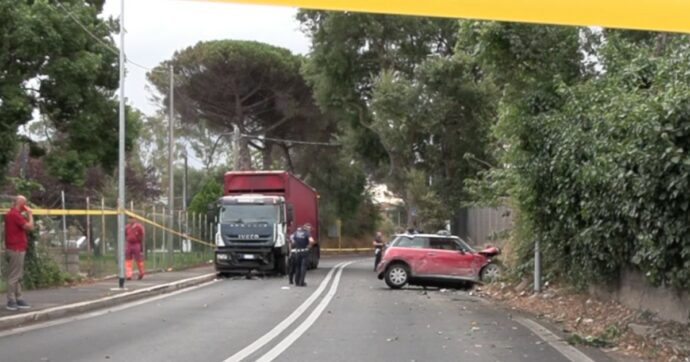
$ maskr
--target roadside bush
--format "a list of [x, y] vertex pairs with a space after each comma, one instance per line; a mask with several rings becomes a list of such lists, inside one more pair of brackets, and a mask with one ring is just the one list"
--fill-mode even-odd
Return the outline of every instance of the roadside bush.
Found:
[[36, 246], [34, 242], [35, 238], [33, 233], [29, 233], [29, 244], [25, 259], [25, 266], [22, 286], [27, 289], [35, 289], [61, 285], [70, 279], [68, 274], [62, 272], [57, 262], [50, 257], [42, 246]]
[[690, 287], [690, 133], [690, 50], [683, 38], [666, 41], [666, 52], [660, 55], [658, 47], [644, 47], [612, 37], [608, 39], [617, 49], [604, 49], [603, 53], [633, 54], [629, 61], [609, 62], [605, 74], [573, 85], [559, 84], [554, 93], [563, 105], [548, 111], [531, 115], [515, 107], [505, 107], [498, 129], [511, 145], [503, 161], [512, 167], [483, 176], [499, 185], [502, 181], [520, 209], [522, 229], [530, 231], [515, 248], [524, 269], [531, 263], [533, 242], [537, 238], [541, 239], [546, 271], [565, 277], [575, 285], [584, 286], [592, 282], [616, 279], [621, 269], [629, 267], [640, 269], [654, 284], [666, 284], [681, 289]]
[[[474, 31], [486, 45], [497, 45], [500, 52], [491, 52], [492, 47], [475, 47], [478, 58], [491, 76], [504, 82], [504, 95], [498, 108], [499, 119], [492, 132], [498, 144], [495, 150], [500, 166], [481, 172], [480, 179], [468, 182], [469, 189], [479, 200], [497, 203], [508, 200], [518, 216], [510, 247], [514, 257], [510, 262], [519, 273], [532, 271], [535, 239], [541, 241], [545, 278], [560, 277], [579, 287], [617, 280], [622, 270], [630, 268], [643, 272], [651, 283], [683, 289], [690, 288], [690, 99], [690, 48], [688, 36], [604, 29], [600, 31], [578, 30], [578, 49], [561, 54], [569, 45], [543, 39], [532, 49], [521, 46], [541, 31], [527, 26], [504, 26], [494, 23]], [[499, 38], [488, 37], [483, 29], [493, 31]], [[518, 57], [526, 51], [535, 57]], [[571, 72], [574, 64], [580, 68], [577, 73]], [[551, 47], [546, 53], [539, 51], [547, 45]]]

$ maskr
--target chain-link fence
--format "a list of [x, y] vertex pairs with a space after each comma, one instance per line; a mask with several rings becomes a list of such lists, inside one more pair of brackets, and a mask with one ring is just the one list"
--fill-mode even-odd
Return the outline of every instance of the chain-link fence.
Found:
[[[41, 205], [31, 205], [34, 209], [35, 226], [31, 236], [35, 252], [43, 258], [58, 265], [61, 271], [74, 278], [101, 278], [116, 275], [118, 271], [117, 254], [117, 213], [114, 201], [105, 199], [93, 200], [86, 198], [79, 199], [73, 197], [64, 209], [41, 209]], [[128, 214], [134, 215], [145, 228], [145, 234], [142, 255], [147, 272], [192, 267], [210, 262], [213, 258], [213, 241], [217, 223], [207, 215], [175, 210], [171, 213], [165, 206], [150, 204], [141, 204], [129, 203], [127, 210]], [[11, 197], [0, 197], [0, 210], [3, 216], [11, 205]], [[6, 278], [4, 268], [6, 264], [3, 256], [2, 262], [3, 277], [0, 283], [0, 289], [4, 290]], [[4, 254], [4, 216], [2, 228], [2, 249]]]

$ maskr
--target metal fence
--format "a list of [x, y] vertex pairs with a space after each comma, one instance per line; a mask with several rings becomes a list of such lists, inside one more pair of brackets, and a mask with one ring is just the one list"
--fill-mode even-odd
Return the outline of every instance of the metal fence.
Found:
[[472, 208], [463, 208], [458, 213], [451, 224], [453, 234], [457, 235], [473, 245], [483, 245], [489, 243], [499, 246], [503, 246], [503, 242], [508, 232], [513, 226], [513, 220], [512, 211], [509, 207], [487, 208], [474, 207]]
[[[40, 209], [40, 205], [33, 205], [34, 210], [35, 225], [32, 238], [37, 253], [55, 262], [63, 272], [68, 273], [75, 277], [100, 278], [116, 275], [118, 271], [117, 254], [117, 215], [114, 202], [103, 199], [93, 202], [85, 198], [80, 201], [73, 198], [66, 209]], [[177, 210], [171, 213], [165, 206], [150, 204], [130, 204], [127, 211], [137, 215], [145, 229], [143, 255], [147, 272], [171, 269], [179, 269], [208, 263], [213, 257], [213, 243], [216, 227], [216, 220], [211, 219], [205, 214], [199, 214]], [[0, 197], [0, 208], [3, 216], [11, 204], [9, 197]], [[4, 290], [5, 277], [4, 258], [0, 258], [0, 268], [3, 272], [0, 290]], [[4, 256], [4, 216], [0, 228], [2, 241], [0, 245]]]

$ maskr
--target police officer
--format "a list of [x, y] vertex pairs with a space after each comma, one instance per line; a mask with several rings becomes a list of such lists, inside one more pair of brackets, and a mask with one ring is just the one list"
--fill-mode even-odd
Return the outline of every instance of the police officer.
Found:
[[292, 251], [294, 254], [295, 282], [295, 286], [306, 286], [305, 279], [308, 263], [309, 249], [315, 242], [310, 233], [311, 229], [311, 225], [307, 223], [298, 228], [292, 236]]
[[292, 246], [294, 243], [294, 234], [295, 236], [294, 232], [290, 237], [289, 248], [289, 254], [288, 259], [287, 272], [289, 280], [289, 284], [293, 284], [294, 279], [296, 272], [296, 256]]
[[382, 258], [383, 251], [384, 245], [383, 235], [382, 232], [378, 231], [372, 243], [375, 249], [375, 258], [374, 271], [376, 271], [376, 268], [380, 262]]

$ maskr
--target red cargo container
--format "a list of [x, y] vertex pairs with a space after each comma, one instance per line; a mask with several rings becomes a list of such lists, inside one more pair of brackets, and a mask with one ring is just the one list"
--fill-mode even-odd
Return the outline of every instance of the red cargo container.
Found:
[[294, 213], [293, 223], [288, 227], [288, 234], [292, 234], [297, 227], [309, 222], [312, 226], [312, 234], [318, 244], [319, 234], [318, 202], [319, 196], [317, 191], [287, 171], [232, 171], [226, 173], [224, 178], [224, 196], [247, 194], [258, 194], [284, 197], [288, 206], [292, 208]]

